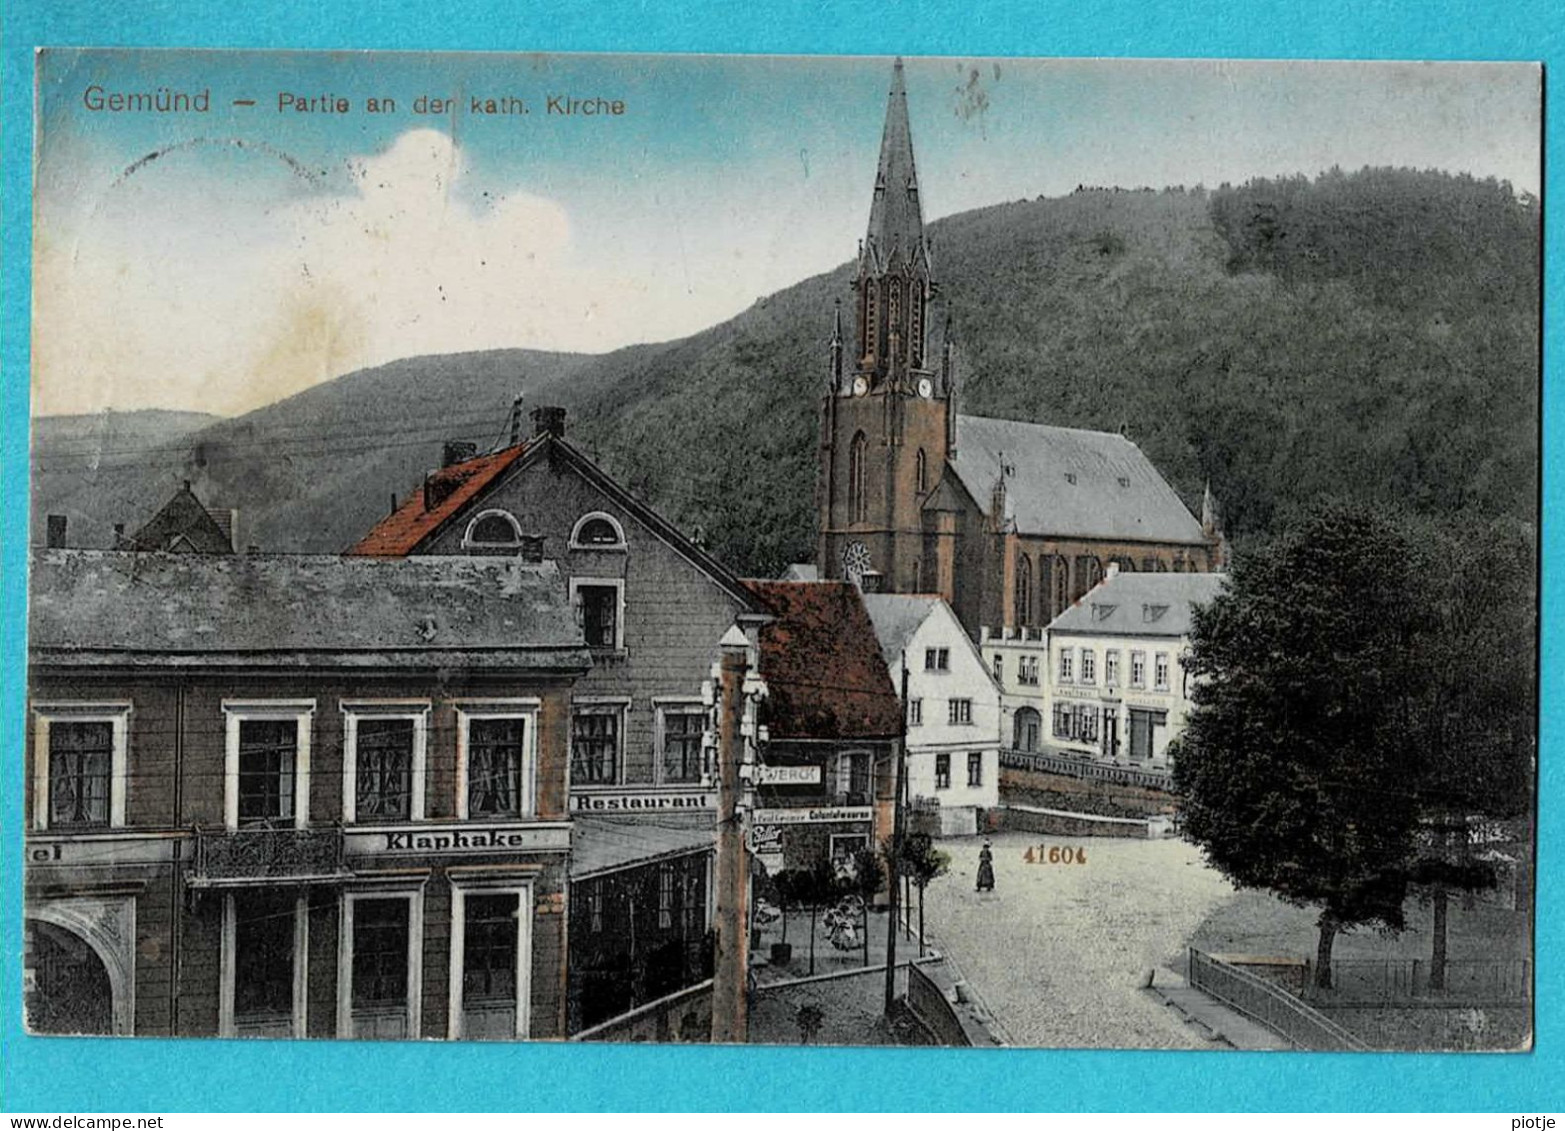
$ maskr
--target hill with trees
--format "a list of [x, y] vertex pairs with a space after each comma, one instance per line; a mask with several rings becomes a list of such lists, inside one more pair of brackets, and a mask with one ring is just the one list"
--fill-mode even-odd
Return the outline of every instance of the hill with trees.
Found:
[[[1202, 190], [1081, 189], [1066, 197], [1009, 203], [949, 217], [929, 227], [942, 303], [931, 325], [951, 325], [961, 352], [960, 412], [1128, 432], [1195, 510], [1209, 479], [1236, 544], [1270, 532], [1282, 516], [1321, 494], [1404, 505], [1436, 519], [1505, 516], [1536, 522], [1539, 420], [1539, 203], [1499, 183], [1435, 172], [1371, 169]], [[90, 474], [80, 447], [54, 441], [51, 420], [37, 421], [34, 529], [48, 510], [70, 512], [93, 538], [112, 521], [140, 522], [186, 477], [209, 504], [238, 507], [251, 518], [247, 539], [274, 550], [341, 550], [438, 463], [443, 438], [496, 441], [516, 391], [570, 408], [572, 436], [619, 478], [742, 574], [766, 575], [813, 556], [817, 423], [834, 301], [849, 297], [849, 264], [764, 298], [732, 320], [685, 339], [590, 357], [511, 350], [413, 359], [349, 375], [243, 417], [210, 425], [151, 455], [102, 459]]]

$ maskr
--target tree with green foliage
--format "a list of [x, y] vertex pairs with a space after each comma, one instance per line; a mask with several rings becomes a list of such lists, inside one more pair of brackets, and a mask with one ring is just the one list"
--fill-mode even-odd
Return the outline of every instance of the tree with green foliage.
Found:
[[904, 836], [901, 843], [897, 870], [902, 875], [908, 877], [918, 892], [919, 940], [920, 956], [924, 955], [924, 923], [925, 891], [931, 881], [949, 870], [950, 854], [936, 848], [931, 837], [924, 833], [912, 833]]
[[1410, 878], [1432, 909], [1433, 931], [1430, 956], [1429, 987], [1439, 990], [1445, 985], [1450, 894], [1470, 893], [1494, 886], [1498, 876], [1493, 865], [1473, 852], [1473, 826], [1520, 817], [1530, 811], [1534, 797], [1536, 742], [1536, 539], [1530, 526], [1502, 519], [1484, 523], [1473, 521], [1454, 530], [1420, 522], [1416, 530], [1429, 562], [1429, 598], [1439, 625], [1424, 648], [1429, 670], [1415, 714], [1422, 757], [1417, 785], [1422, 827]]
[[1196, 613], [1186, 665], [1194, 678], [1192, 711], [1174, 752], [1174, 785], [1181, 797], [1185, 833], [1237, 887], [1266, 888], [1294, 906], [1319, 906], [1316, 986], [1330, 988], [1332, 946], [1337, 932], [1366, 925], [1394, 931], [1403, 928], [1408, 875], [1418, 824], [1418, 747], [1413, 708], [1426, 680], [1419, 650], [1435, 623], [1408, 563], [1418, 555], [1401, 527], [1383, 512], [1359, 505], [1328, 503], [1311, 507], [1266, 549], [1238, 559], [1225, 592]]

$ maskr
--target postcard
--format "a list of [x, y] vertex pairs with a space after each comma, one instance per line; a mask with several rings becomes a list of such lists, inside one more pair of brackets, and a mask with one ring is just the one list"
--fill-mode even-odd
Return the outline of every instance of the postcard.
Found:
[[51, 48], [38, 53], [33, 282], [32, 489], [25, 767], [25, 1022], [32, 1033], [112, 1036], [1310, 1050], [1528, 1050], [1532, 1039], [1537, 771], [1541, 68], [1523, 64], [354, 53]]

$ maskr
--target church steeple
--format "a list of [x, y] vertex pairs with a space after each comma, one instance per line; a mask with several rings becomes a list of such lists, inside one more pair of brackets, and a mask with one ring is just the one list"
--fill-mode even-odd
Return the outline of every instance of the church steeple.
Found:
[[900, 57], [894, 66], [866, 236], [861, 245], [855, 287], [858, 291], [858, 369], [871, 388], [907, 389], [911, 384], [909, 372], [925, 370], [926, 316], [931, 287], [929, 254], [924, 232], [921, 202], [909, 122], [903, 67]]

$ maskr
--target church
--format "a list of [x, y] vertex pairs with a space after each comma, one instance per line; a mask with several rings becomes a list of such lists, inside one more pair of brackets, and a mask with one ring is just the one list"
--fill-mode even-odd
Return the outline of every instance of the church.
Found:
[[914, 157], [902, 63], [896, 61], [866, 234], [860, 249], [851, 302], [851, 335], [845, 334], [840, 305], [832, 333], [820, 424], [817, 571], [822, 579], [852, 579], [868, 591], [932, 594], [945, 598], [975, 640], [981, 629], [1040, 629], [1103, 578], [1111, 562], [1122, 571], [1206, 572], [1221, 567], [1227, 550], [1209, 491], [1199, 521], [1138, 447], [1121, 434], [959, 414], [960, 370], [955, 334], [946, 326], [934, 351], [931, 310], [935, 281]]

